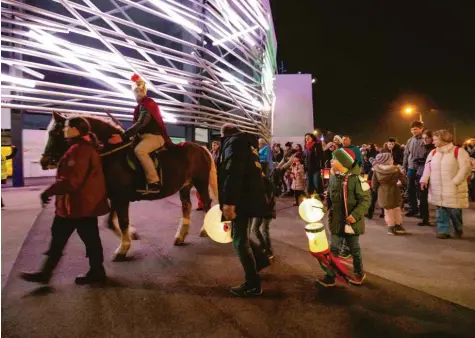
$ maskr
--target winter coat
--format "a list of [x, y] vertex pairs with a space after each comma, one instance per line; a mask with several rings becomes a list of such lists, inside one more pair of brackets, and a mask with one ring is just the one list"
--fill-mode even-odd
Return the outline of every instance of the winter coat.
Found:
[[407, 140], [405, 149], [404, 154], [403, 166], [409, 169], [415, 169], [415, 165], [414, 160], [423, 157], [425, 150], [424, 146], [424, 142], [421, 135], [415, 136]]
[[295, 191], [302, 191], [306, 190], [306, 186], [305, 173], [303, 164], [299, 163], [294, 163], [291, 168], [291, 170], [294, 176], [294, 180], [293, 180], [291, 188]]
[[284, 156], [284, 151], [281, 147], [279, 150], [279, 152], [275, 153], [277, 152], [273, 151], [273, 159], [272, 157], [273, 162], [275, 162], [280, 163], [282, 160]]
[[468, 154], [463, 148], [459, 148], [457, 159], [455, 156], [455, 147], [452, 142], [432, 151], [427, 158], [423, 175], [419, 182], [429, 184], [429, 202], [434, 205], [443, 207], [454, 208], [469, 208], [468, 195], [468, 190], [467, 177], [471, 174], [470, 163], [470, 159]]
[[266, 192], [267, 202], [267, 206], [265, 210], [265, 212], [262, 217], [265, 218], [276, 218], [276, 193], [275, 195], [276, 190], [275, 186], [271, 180], [266, 177], [264, 177], [264, 184]]
[[261, 164], [259, 163], [257, 151], [250, 148], [258, 149], [256, 139], [252, 135], [245, 133], [239, 133], [230, 136], [224, 137], [221, 142], [221, 155], [218, 172], [218, 178], [219, 200], [221, 208], [225, 205], [233, 205], [236, 207], [235, 211], [238, 217], [265, 217], [268, 204], [266, 198], [266, 190], [262, 174]]
[[397, 142], [394, 146], [394, 148], [390, 150], [385, 144], [384, 148], [381, 151], [381, 153], [391, 153], [393, 160], [395, 165], [403, 165], [404, 159], [404, 153], [401, 147]]
[[1, 155], [1, 178], [2, 182], [7, 179], [8, 175], [7, 161], [13, 159], [15, 156], [18, 150], [16, 147], [12, 147], [11, 150], [11, 154], [6, 156]]
[[394, 165], [375, 165], [373, 168], [372, 189], [378, 192], [378, 203], [381, 208], [388, 209], [393, 209], [401, 206], [402, 200], [401, 191], [397, 184], [400, 180], [402, 184], [407, 185], [408, 181], [407, 178], [398, 166]]
[[73, 143], [60, 160], [58, 166], [56, 178], [56, 182], [45, 191], [48, 196], [52, 196], [56, 195], [55, 212], [56, 216], [67, 218], [76, 218], [95, 217], [107, 214], [109, 211], [104, 174], [103, 173], [101, 159], [99, 153], [91, 143], [81, 138], [72, 141]]
[[348, 214], [353, 216], [357, 223], [351, 224], [356, 236], [365, 233], [365, 222], [364, 215], [367, 211], [370, 205], [370, 190], [363, 191], [362, 180], [359, 175], [360, 169], [357, 164], [347, 175], [343, 175], [335, 174], [330, 177], [327, 198], [327, 204], [329, 208], [329, 214], [328, 221], [331, 234], [344, 235], [344, 230], [345, 220], [343, 191], [345, 176], [348, 176], [347, 193], [347, 202]]
[[307, 172], [312, 174], [316, 172], [319, 172], [323, 167], [324, 157], [322, 145], [320, 142], [315, 142], [311, 148], [309, 149], [308, 150], [306, 146], [304, 150], [305, 158], [305, 167]]
[[269, 174], [273, 169], [273, 163], [272, 156], [272, 152], [269, 146], [267, 145], [266, 145], [259, 149], [258, 154], [259, 158], [259, 162], [268, 164], [268, 168]]

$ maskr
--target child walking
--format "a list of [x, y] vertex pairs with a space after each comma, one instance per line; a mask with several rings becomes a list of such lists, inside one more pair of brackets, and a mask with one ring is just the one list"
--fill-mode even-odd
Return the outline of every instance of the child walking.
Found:
[[[365, 230], [365, 221], [364, 216], [370, 204], [370, 196], [369, 187], [365, 187], [359, 175], [361, 171], [360, 167], [356, 162], [356, 157], [353, 151], [348, 148], [341, 148], [333, 151], [331, 165], [333, 170], [336, 174], [331, 176], [329, 183], [327, 198], [327, 205], [329, 209], [329, 226], [331, 234], [331, 243], [330, 250], [334, 256], [339, 256], [341, 242], [345, 239], [353, 257], [354, 275], [349, 281], [351, 284], [361, 285], [365, 277], [359, 240], [359, 235], [363, 234]], [[335, 276], [333, 272], [327, 269], [321, 264], [322, 268], [325, 272], [325, 276], [317, 282], [326, 287], [330, 287], [335, 285]]]
[[377, 191], [379, 206], [383, 208], [385, 212], [385, 220], [388, 226], [388, 234], [392, 235], [403, 234], [406, 232], [402, 225], [402, 214], [401, 205], [402, 197], [400, 187], [401, 184], [406, 185], [408, 184], [408, 180], [399, 167], [395, 165], [391, 153], [379, 153], [373, 163], [373, 169], [374, 173], [372, 181], [372, 187], [374, 191]]
[[303, 162], [303, 153], [296, 153], [294, 157], [293, 162], [291, 169], [294, 179], [292, 183], [292, 190], [294, 191], [295, 201], [294, 206], [300, 206], [300, 200], [306, 188], [305, 172]]

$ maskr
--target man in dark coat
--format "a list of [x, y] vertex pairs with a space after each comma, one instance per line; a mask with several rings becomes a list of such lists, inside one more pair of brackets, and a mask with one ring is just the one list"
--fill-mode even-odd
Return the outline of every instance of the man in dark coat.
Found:
[[381, 153], [391, 153], [393, 160], [395, 165], [403, 165], [404, 156], [404, 152], [401, 148], [400, 144], [398, 144], [394, 138], [389, 138], [389, 139], [382, 150]]
[[258, 274], [259, 257], [255, 257], [256, 251], [251, 248], [252, 244], [249, 239], [250, 220], [254, 217], [264, 217], [267, 207], [266, 192], [257, 151], [258, 146], [256, 138], [249, 134], [240, 131], [235, 125], [225, 124], [221, 130], [222, 141], [221, 146], [221, 155], [218, 176], [219, 200], [224, 219], [232, 222], [232, 234], [234, 247], [238, 254], [245, 273], [245, 284], [231, 288], [231, 292], [239, 296], [256, 296], [262, 293], [260, 278]]

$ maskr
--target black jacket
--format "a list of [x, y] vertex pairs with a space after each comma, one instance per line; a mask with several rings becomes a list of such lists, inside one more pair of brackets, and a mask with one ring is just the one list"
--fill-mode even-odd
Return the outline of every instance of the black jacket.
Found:
[[391, 153], [391, 154], [393, 158], [395, 166], [396, 165], [403, 165], [404, 155], [404, 153], [400, 145], [396, 143], [393, 149], [391, 150], [388, 149], [386, 145], [382, 150], [381, 153]]
[[[224, 204], [236, 206], [236, 214], [240, 217], [266, 217], [268, 206], [268, 202], [266, 196], [266, 188], [264, 184], [261, 167], [258, 159], [257, 146], [257, 141], [252, 135], [244, 133], [239, 133], [222, 139], [221, 144], [221, 155], [218, 172], [219, 203], [222, 209]], [[255, 150], [251, 151], [251, 145]]]
[[307, 172], [312, 173], [318, 172], [323, 168], [324, 160], [324, 155], [322, 145], [320, 142], [315, 142], [315, 143], [310, 150], [306, 148], [304, 149], [305, 157], [305, 167]]

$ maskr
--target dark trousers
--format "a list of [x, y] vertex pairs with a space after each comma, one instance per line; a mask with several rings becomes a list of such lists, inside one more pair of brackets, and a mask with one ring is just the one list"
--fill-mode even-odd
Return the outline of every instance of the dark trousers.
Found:
[[[272, 249], [270, 235], [270, 224], [273, 218], [254, 218], [252, 221], [252, 231], [258, 240], [261, 247], [268, 255], [272, 255]], [[257, 261], [257, 257], [256, 258]]]
[[294, 190], [295, 202], [296, 205], [300, 205], [300, 199], [301, 197], [304, 193], [304, 191], [302, 190]]
[[315, 192], [319, 194], [323, 194], [323, 183], [322, 183], [320, 170], [316, 171], [318, 172], [307, 172], [307, 193], [310, 195], [314, 194]]
[[[232, 237], [233, 245], [237, 253], [244, 270], [246, 283], [250, 285], [256, 285], [260, 286], [260, 278], [257, 271], [256, 262], [256, 258], [253, 251], [251, 247], [251, 242], [249, 237], [250, 233], [250, 219], [246, 217], [238, 217], [232, 222]], [[254, 246], [258, 246], [257, 244], [253, 244]]]
[[429, 214], [428, 195], [428, 190], [427, 186], [426, 189], [422, 190], [420, 188], [420, 180], [423, 176], [417, 175], [416, 178], [417, 190], [418, 188], [419, 201], [420, 205], [419, 206], [419, 212], [423, 222], [429, 222]]
[[361, 249], [359, 243], [359, 235], [345, 235], [341, 236], [331, 234], [331, 244], [330, 248], [333, 255], [338, 257], [343, 240], [349, 248], [350, 252], [353, 257], [354, 273], [361, 273], [363, 269]]
[[91, 270], [101, 269], [103, 262], [103, 250], [98, 227], [98, 217], [82, 218], [64, 218], [56, 216], [53, 222], [51, 231], [52, 233], [52, 238], [49, 249], [46, 253], [52, 260], [59, 260], [68, 241], [75, 229], [85, 245], [86, 249], [86, 253], [89, 260]]
[[420, 210], [418, 210], [417, 189], [416, 174], [414, 169], [408, 169], [408, 186], [409, 212], [416, 213]]

